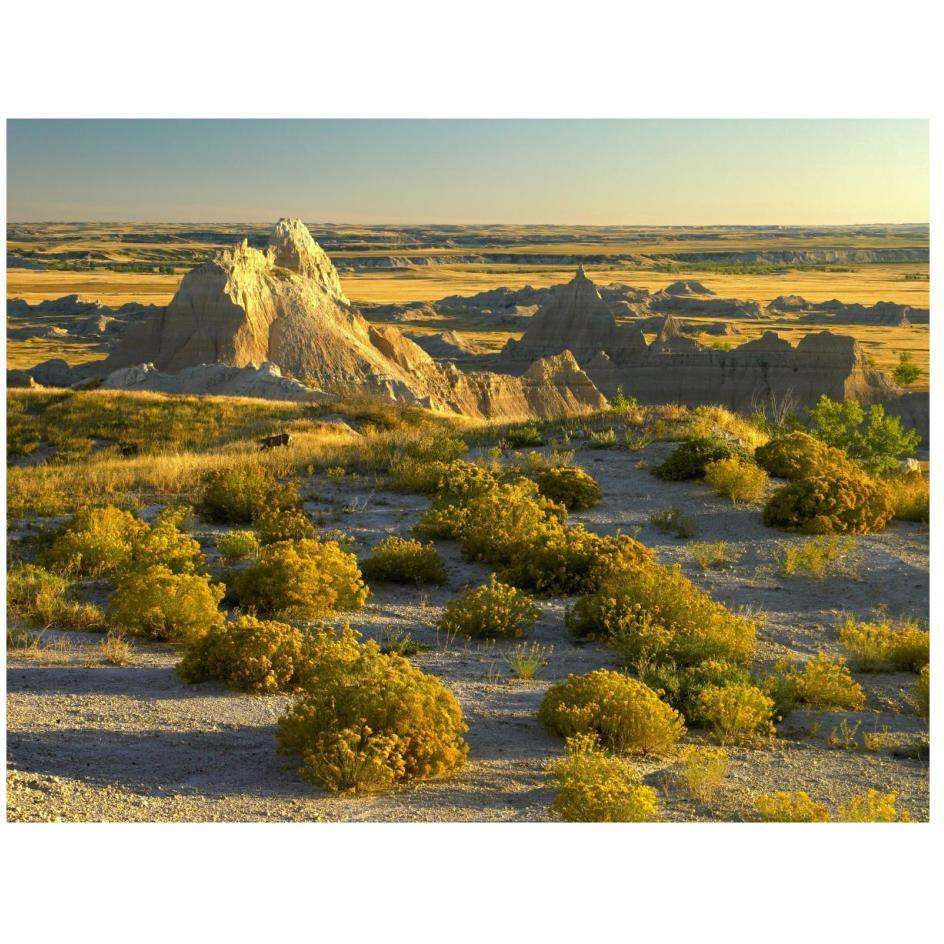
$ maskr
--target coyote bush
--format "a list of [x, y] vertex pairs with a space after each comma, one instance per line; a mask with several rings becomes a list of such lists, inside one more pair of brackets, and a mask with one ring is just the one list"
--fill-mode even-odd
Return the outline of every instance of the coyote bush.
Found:
[[129, 572], [120, 578], [110, 598], [108, 612], [109, 622], [119, 628], [160, 640], [186, 642], [205, 634], [222, 622], [223, 617], [218, 608], [225, 591], [222, 585], [211, 583], [208, 577], [189, 574], [176, 574], [164, 565], [155, 565], [143, 570]]
[[816, 474], [781, 487], [769, 499], [764, 509], [764, 521], [766, 525], [809, 534], [822, 534], [842, 532], [856, 534], [878, 531], [885, 527], [893, 513], [890, 493], [885, 485], [862, 474], [834, 470], [827, 473]]
[[570, 675], [567, 680], [551, 687], [547, 692], [538, 711], [538, 719], [550, 732], [566, 737], [583, 734], [597, 735], [602, 746], [618, 751], [659, 754], [668, 751], [686, 732], [681, 714], [659, 698], [658, 694], [642, 682], [622, 673], [601, 669], [585, 675]]
[[112, 575], [127, 567], [131, 560], [135, 544], [149, 530], [145, 523], [128, 512], [112, 506], [88, 507], [81, 509], [57, 531], [50, 545], [42, 555], [42, 561], [49, 569], [84, 577], [98, 577]]
[[599, 748], [594, 737], [585, 735], [568, 739], [566, 757], [548, 763], [546, 770], [549, 781], [556, 791], [549, 810], [555, 817], [566, 822], [646, 822], [660, 819], [656, 790], [643, 784], [640, 776], [626, 759], [608, 754]]
[[363, 578], [372, 582], [414, 583], [419, 584], [426, 583], [441, 584], [447, 582], [448, 576], [444, 562], [432, 544], [425, 545], [415, 540], [405, 539], [391, 535], [384, 539], [373, 548], [369, 557], [360, 564]]
[[929, 663], [930, 655], [929, 632], [921, 629], [915, 622], [905, 619], [895, 621], [887, 617], [872, 622], [858, 621], [850, 615], [839, 629], [839, 640], [859, 671], [871, 671], [892, 670], [918, 672]]
[[36, 565], [17, 563], [12, 566], [7, 574], [7, 598], [8, 620], [22, 620], [34, 626], [69, 629], [100, 630], [105, 629], [105, 617], [100, 608], [94, 604], [77, 601], [69, 597], [69, 581]]
[[742, 447], [719, 438], [706, 437], [688, 440], [682, 443], [659, 465], [652, 469], [652, 474], [663, 480], [677, 481], [702, 478], [708, 465], [719, 460], [732, 458], [747, 459], [747, 454]]
[[278, 743], [281, 751], [300, 760], [300, 775], [316, 785], [337, 792], [367, 793], [382, 790], [397, 783], [441, 777], [464, 764], [468, 749], [463, 737], [467, 730], [458, 701], [435, 677], [423, 673], [399, 655], [383, 655], [374, 642], [349, 646], [341, 659], [327, 648], [312, 664], [311, 674], [305, 675], [295, 702], [279, 722]]
[[253, 523], [266, 509], [284, 509], [298, 506], [300, 501], [295, 483], [280, 485], [270, 471], [263, 466], [253, 463], [247, 463], [209, 472], [203, 479], [197, 506], [198, 512], [208, 521], [225, 524]]
[[707, 465], [705, 469], [705, 481], [717, 494], [729, 498], [733, 504], [754, 502], [761, 498], [765, 492], [767, 481], [767, 473], [753, 463], [731, 458], [718, 460]]
[[620, 650], [627, 662], [634, 664], [641, 659], [659, 662], [673, 661], [682, 666], [694, 665], [709, 658], [745, 664], [753, 657], [756, 635], [756, 622], [735, 614], [700, 590], [682, 574], [677, 565], [671, 569], [650, 562], [641, 566], [628, 566], [605, 577], [596, 591], [582, 596], [566, 614], [566, 625], [576, 636], [595, 636], [610, 642]]
[[756, 808], [762, 820], [769, 822], [788, 822], [792, 823], [809, 822], [830, 822], [830, 817], [827, 808], [811, 799], [808, 794], [802, 791], [791, 793], [781, 791], [773, 794], [764, 794], [757, 797], [755, 801]]
[[191, 643], [178, 667], [178, 672], [185, 681], [193, 683], [216, 679], [237, 690], [266, 694], [292, 689], [298, 680], [298, 674], [306, 657], [305, 635], [290, 625], [273, 621], [261, 621], [249, 616], [242, 616], [238, 620], [215, 626]]
[[261, 548], [255, 562], [234, 577], [232, 587], [233, 594], [243, 608], [253, 609], [262, 614], [304, 618], [323, 616], [337, 610], [359, 609], [366, 602], [369, 592], [362, 579], [355, 555], [342, 550], [336, 542], [323, 542], [316, 539], [278, 542]]
[[216, 536], [215, 543], [218, 550], [223, 559], [228, 562], [254, 557], [258, 552], [260, 546], [258, 538], [255, 532], [250, 530], [233, 530]]
[[700, 722], [704, 724], [720, 744], [754, 744], [765, 740], [775, 733], [772, 721], [774, 702], [755, 686], [749, 684], [738, 683], [730, 685], [720, 686], [710, 685], [702, 689], [698, 696], [696, 712]]
[[820, 439], [803, 432], [796, 431], [778, 437], [755, 449], [754, 457], [757, 464], [771, 475], [793, 481], [834, 468], [843, 469], [849, 468], [849, 461], [843, 452], [828, 445]]
[[492, 575], [490, 583], [473, 589], [469, 589], [448, 603], [437, 626], [449, 635], [461, 634], [476, 638], [521, 638], [541, 617], [541, 611], [530, 598], [514, 587], [500, 582]]
[[579, 511], [591, 508], [600, 502], [602, 494], [599, 486], [592, 476], [581, 469], [573, 467], [558, 467], [545, 470], [535, 478], [541, 495], [554, 502], [563, 505], [570, 511]]

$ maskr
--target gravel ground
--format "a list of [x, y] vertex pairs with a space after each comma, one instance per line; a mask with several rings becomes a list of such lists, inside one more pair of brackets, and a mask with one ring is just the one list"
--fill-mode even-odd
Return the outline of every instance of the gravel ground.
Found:
[[[450, 779], [365, 798], [338, 798], [307, 786], [274, 748], [274, 727], [289, 698], [239, 695], [214, 684], [185, 686], [174, 673], [178, 654], [169, 646], [136, 642], [133, 663], [125, 667], [101, 665], [91, 657], [99, 637], [70, 632], [71, 651], [56, 664], [8, 655], [8, 819], [22, 821], [532, 821], [546, 819], [551, 795], [542, 773], [546, 761], [562, 753], [562, 742], [543, 731], [533, 717], [545, 690], [555, 680], [615, 663], [612, 651], [598, 644], [572, 642], [563, 624], [566, 599], [542, 600], [543, 617], [530, 638], [552, 649], [546, 670], [532, 683], [513, 679], [504, 658], [511, 643], [484, 644], [444, 639], [434, 629], [444, 604], [465, 585], [486, 581], [489, 570], [463, 562], [453, 544], [439, 544], [451, 575], [447, 586], [428, 589], [378, 586], [367, 607], [349, 619], [365, 635], [380, 639], [399, 629], [431, 647], [414, 658], [423, 669], [439, 676], [460, 700], [469, 726], [469, 765]], [[821, 650], [840, 656], [835, 629], [844, 612], [867, 618], [882, 604], [892, 613], [928, 618], [928, 528], [917, 524], [894, 522], [883, 534], [859, 538], [843, 572], [822, 580], [782, 576], [772, 558], [779, 542], [803, 540], [763, 527], [758, 508], [736, 508], [700, 483], [661, 483], [636, 463], [656, 464], [673, 446], [657, 442], [641, 452], [580, 450], [576, 461], [597, 478], [606, 498], [597, 508], [571, 517], [599, 533], [634, 532], [666, 563], [679, 562], [686, 575], [725, 604], [763, 609], [769, 617], [760, 633], [757, 664], [765, 667], [784, 657], [807, 657]], [[868, 695], [866, 709], [857, 713], [793, 712], [770, 749], [732, 749], [728, 784], [708, 807], [695, 804], [681, 787], [677, 763], [669, 759], [640, 765], [647, 780], [658, 787], [666, 820], [750, 820], [756, 792], [803, 789], [830, 807], [870, 788], [898, 791], [900, 804], [918, 820], [928, 818], [928, 763], [861, 747], [861, 734], [887, 733], [889, 742], [902, 743], [929, 730], [912, 712], [907, 694], [916, 677], [908, 674], [857, 674]], [[363, 552], [389, 532], [405, 535], [427, 504], [426, 498], [367, 489], [361, 479], [306, 480], [307, 508], [328, 528], [342, 528], [357, 538]], [[726, 541], [734, 564], [704, 574], [693, 561], [691, 543], [668, 536], [649, 525], [651, 512], [676, 506], [696, 520], [695, 541]], [[830, 736], [843, 723], [858, 732], [856, 749], [830, 747]], [[197, 535], [210, 551], [215, 527], [199, 526]]]

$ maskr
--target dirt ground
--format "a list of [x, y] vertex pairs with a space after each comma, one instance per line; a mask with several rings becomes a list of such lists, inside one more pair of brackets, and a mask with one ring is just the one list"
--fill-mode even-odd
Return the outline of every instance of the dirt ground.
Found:
[[[399, 629], [431, 647], [414, 658], [420, 667], [440, 677], [460, 700], [469, 729], [469, 764], [452, 778], [370, 797], [336, 797], [307, 786], [275, 749], [274, 727], [289, 698], [239, 695], [216, 684], [184, 685], [173, 671], [178, 655], [171, 646], [136, 642], [133, 663], [125, 668], [91, 663], [89, 657], [100, 637], [69, 632], [72, 650], [59, 664], [8, 657], [8, 819], [18, 821], [533, 821], [546, 819], [551, 795], [543, 776], [544, 763], [562, 753], [563, 743], [540, 728], [534, 716], [546, 687], [570, 674], [615, 666], [614, 653], [598, 643], [574, 643], [563, 626], [566, 599], [540, 599], [543, 617], [528, 639], [553, 648], [546, 669], [531, 683], [513, 679], [504, 657], [516, 644], [455, 641], [436, 634], [435, 624], [445, 603], [466, 585], [487, 581], [488, 569], [463, 562], [453, 543], [438, 543], [451, 575], [445, 587], [376, 586], [366, 609], [349, 615], [351, 625], [382, 642]], [[882, 605], [891, 613], [928, 619], [928, 527], [895, 521], [883, 534], [860, 537], [842, 572], [822, 580], [782, 575], [772, 559], [779, 542], [806, 540], [764, 528], [758, 508], [736, 508], [700, 483], [662, 483], [637, 463], [656, 464], [673, 446], [658, 442], [641, 451], [579, 450], [575, 460], [599, 480], [605, 500], [593, 510], [571, 516], [596, 531], [637, 533], [663, 563], [679, 562], [685, 574], [729, 607], [750, 606], [768, 614], [759, 639], [757, 668], [768, 667], [781, 657], [805, 658], [821, 650], [840, 656], [835, 630], [845, 612], [868, 618]], [[855, 713], [794, 712], [779, 728], [780, 735], [769, 749], [731, 749], [731, 770], [721, 794], [707, 806], [694, 804], [680, 783], [678, 762], [671, 758], [641, 763], [647, 782], [658, 787], [665, 820], [751, 820], [755, 793], [800, 789], [831, 807], [871, 788], [898, 791], [898, 804], [920, 820], [928, 819], [928, 763], [885, 749], [864, 750], [862, 735], [887, 734], [887, 742], [903, 742], [927, 731], [927, 723], [914, 715], [907, 694], [917, 677], [907, 674], [857, 674], [869, 697], [865, 710]], [[363, 480], [315, 478], [303, 481], [307, 509], [329, 529], [342, 528], [357, 538], [361, 555], [388, 532], [406, 535], [428, 503], [426, 498], [370, 489]], [[695, 541], [727, 541], [732, 565], [703, 573], [693, 561], [691, 543], [661, 533], [648, 522], [652, 512], [677, 506], [696, 520]], [[211, 553], [215, 527], [197, 525], [196, 535]], [[845, 747], [832, 746], [843, 725], [854, 734]], [[685, 741], [703, 740], [696, 730]]]

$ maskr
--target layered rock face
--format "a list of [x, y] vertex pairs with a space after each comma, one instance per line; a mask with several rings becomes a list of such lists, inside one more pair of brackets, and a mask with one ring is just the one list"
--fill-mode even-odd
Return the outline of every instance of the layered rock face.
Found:
[[798, 295], [785, 295], [774, 299], [769, 305], [771, 312], [800, 313], [805, 321], [882, 325], [906, 327], [914, 323], [929, 323], [929, 312], [928, 308], [909, 306], [891, 302], [880, 301], [869, 307], [858, 303], [844, 303], [837, 299], [833, 299], [818, 303], [811, 302]]
[[[727, 351], [708, 348], [685, 334], [686, 327], [670, 314], [663, 316], [655, 340], [648, 345], [639, 327], [647, 322], [618, 324], [611, 314], [608, 321], [601, 313], [592, 286], [581, 273], [534, 318], [520, 341], [508, 343], [502, 353], [502, 367], [516, 372], [523, 370], [529, 355], [549, 357], [569, 348], [568, 337], [580, 338], [578, 362], [595, 385], [607, 396], [614, 396], [617, 386], [643, 403], [720, 404], [742, 412], [773, 399], [789, 399], [798, 407], [812, 406], [823, 393], [836, 400], [855, 398], [864, 404], [896, 402], [903, 392], [880, 372], [870, 368], [858, 343], [851, 337], [834, 335], [827, 331], [808, 335], [795, 347], [772, 332]], [[666, 299], [705, 298], [698, 283], [676, 283], [663, 292]]]
[[[249, 247], [245, 241], [186, 274], [168, 309], [129, 330], [118, 348], [96, 369], [103, 374], [147, 363], [160, 375], [203, 370], [209, 387], [217, 386], [215, 364], [238, 369], [269, 362], [291, 377], [330, 391], [366, 389], [400, 401], [423, 405], [438, 410], [488, 418], [549, 417], [601, 408], [607, 402], [572, 358], [558, 358], [521, 377], [467, 373], [437, 364], [425, 351], [392, 326], [372, 327], [346, 299], [333, 264], [299, 220], [281, 220], [274, 229], [265, 252]], [[191, 372], [186, 386], [195, 393], [197, 378]]]

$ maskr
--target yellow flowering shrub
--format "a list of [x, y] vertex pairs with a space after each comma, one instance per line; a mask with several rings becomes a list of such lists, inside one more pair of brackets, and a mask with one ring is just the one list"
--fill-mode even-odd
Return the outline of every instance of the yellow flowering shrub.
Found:
[[550, 732], [566, 737], [588, 733], [598, 737], [602, 746], [621, 752], [633, 752], [659, 754], [667, 752], [685, 733], [684, 721], [678, 712], [659, 698], [658, 694], [639, 680], [618, 672], [601, 669], [585, 675], [570, 675], [566, 680], [551, 687], [545, 695], [538, 712], [538, 719]]
[[755, 449], [754, 456], [756, 463], [771, 475], [793, 481], [830, 468], [849, 468], [851, 464], [843, 452], [806, 433], [796, 431], [775, 438]]
[[277, 542], [261, 548], [256, 561], [233, 578], [232, 593], [243, 608], [255, 610], [259, 613], [304, 618], [323, 616], [337, 610], [359, 609], [366, 601], [369, 591], [364, 583], [354, 554], [344, 551], [335, 541], [306, 540]]
[[266, 694], [288, 690], [294, 687], [306, 656], [306, 635], [288, 624], [272, 621], [261, 621], [250, 616], [242, 616], [238, 620], [214, 626], [204, 635], [192, 641], [176, 670], [186, 682], [195, 683], [216, 679], [237, 690]]
[[357, 644], [352, 657], [349, 645], [338, 659], [328, 646], [312, 663], [311, 673], [306, 675], [294, 703], [280, 720], [277, 734], [280, 751], [300, 760], [300, 775], [313, 784], [335, 792], [372, 793], [399, 783], [431, 779], [448, 774], [465, 763], [468, 748], [463, 737], [467, 730], [458, 701], [435, 677], [425, 674], [399, 655], [383, 655], [374, 643]]
[[493, 574], [489, 584], [467, 590], [447, 604], [437, 626], [448, 635], [461, 634], [476, 638], [521, 638], [541, 617], [541, 611], [530, 598], [514, 587], [500, 582]]
[[224, 561], [229, 562], [254, 557], [258, 552], [260, 545], [259, 540], [255, 532], [250, 530], [233, 530], [216, 535], [215, 542], [216, 547]]
[[448, 578], [444, 561], [432, 545], [391, 535], [379, 542], [372, 550], [370, 556], [359, 564], [363, 577], [370, 582], [421, 583], [444, 584]]
[[314, 538], [317, 532], [314, 524], [301, 507], [290, 507], [266, 506], [254, 520], [254, 529], [261, 545], [269, 544], [281, 541], [300, 540]]
[[556, 791], [549, 810], [557, 819], [569, 822], [642, 822], [655, 821], [660, 818], [656, 790], [643, 784], [640, 775], [626, 759], [603, 752], [592, 735], [582, 735], [568, 739], [566, 757], [548, 763], [546, 770], [548, 780]]
[[839, 629], [839, 640], [859, 671], [871, 671], [892, 670], [918, 672], [930, 661], [930, 649], [929, 632], [921, 629], [915, 622], [907, 619], [893, 620], [888, 617], [883, 617], [873, 622], [859, 621], [849, 616]]
[[808, 822], [830, 822], [830, 816], [827, 807], [813, 801], [806, 792], [800, 791], [793, 793], [780, 791], [772, 794], [762, 794], [755, 799], [755, 806], [762, 820], [768, 822], [787, 822], [791, 823]]
[[207, 473], [202, 482], [196, 510], [207, 520], [223, 524], [253, 523], [266, 509], [281, 509], [299, 506], [300, 501], [296, 487], [293, 483], [281, 485], [267, 468], [254, 462], [247, 462]]
[[130, 566], [136, 569], [145, 569], [158, 564], [166, 566], [171, 572], [179, 574], [194, 573], [205, 561], [200, 544], [192, 537], [178, 528], [172, 520], [159, 519], [152, 527], [141, 532], [134, 544]]
[[797, 699], [800, 703], [816, 709], [857, 711], [865, 706], [865, 694], [861, 685], [853, 679], [845, 660], [828, 658], [824, 653], [819, 653], [816, 657], [807, 661], [801, 669], [793, 669], [786, 677], [795, 690]]
[[893, 792], [882, 794], [872, 788], [866, 794], [854, 797], [840, 806], [836, 819], [841, 822], [872, 823], [911, 822], [912, 818], [907, 811], [897, 809], [897, 795]]
[[205, 634], [222, 622], [223, 617], [218, 608], [224, 594], [224, 586], [210, 582], [209, 577], [190, 574], [175, 574], [164, 565], [154, 565], [144, 570], [128, 572], [120, 578], [109, 601], [108, 618], [113, 626], [160, 640], [185, 642]]
[[719, 459], [706, 466], [704, 475], [706, 483], [719, 495], [729, 498], [735, 504], [757, 501], [763, 496], [767, 483], [767, 473], [755, 464], [734, 458]]
[[722, 747], [688, 745], [681, 753], [682, 770], [685, 784], [691, 797], [701, 803], [709, 803], [722, 787], [729, 768], [729, 759], [727, 751]]
[[104, 614], [98, 606], [70, 598], [70, 582], [65, 578], [32, 564], [15, 563], [7, 573], [7, 613], [9, 622], [23, 621], [35, 626], [67, 629], [102, 630], [106, 628]]
[[721, 686], [708, 685], [701, 690], [697, 698], [696, 713], [699, 720], [721, 744], [739, 744], [748, 745], [760, 743], [772, 736], [774, 732], [772, 721], [774, 702], [760, 689], [753, 685], [740, 683]]
[[51, 543], [42, 556], [42, 563], [53, 570], [85, 577], [97, 577], [113, 575], [129, 565], [136, 542], [149, 530], [147, 524], [128, 512], [112, 506], [88, 507], [81, 509], [57, 531]]
[[591, 508], [601, 501], [602, 493], [598, 484], [593, 477], [580, 468], [564, 466], [550, 468], [542, 471], [536, 476], [535, 480], [541, 495], [555, 503], [563, 505], [570, 511], [579, 511]]

